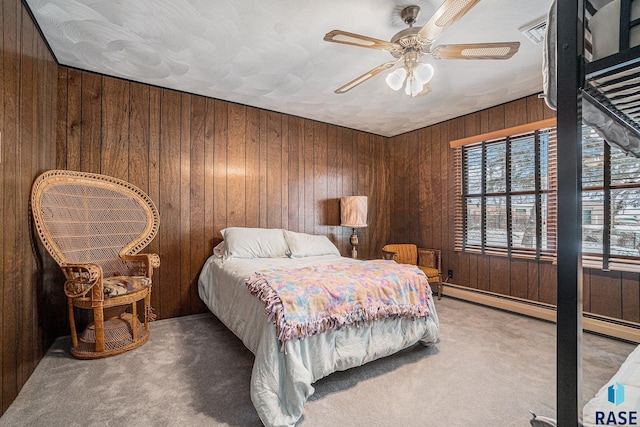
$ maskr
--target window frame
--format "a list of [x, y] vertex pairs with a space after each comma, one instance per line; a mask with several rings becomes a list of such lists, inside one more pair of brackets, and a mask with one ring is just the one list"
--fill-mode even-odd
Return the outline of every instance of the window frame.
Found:
[[[530, 132], [551, 128], [555, 129], [556, 122], [554, 118], [489, 133], [456, 140], [450, 142], [450, 147], [454, 149], [454, 177], [456, 184], [456, 190], [454, 250], [458, 252], [477, 253], [502, 256], [513, 258], [524, 258], [555, 262], [557, 248], [555, 239], [557, 231], [556, 192], [557, 166], [555, 162], [555, 138], [553, 138], [553, 163], [549, 163], [549, 179], [547, 227], [554, 227], [547, 233], [553, 233], [553, 250], [539, 251], [540, 245], [536, 244], [536, 256], [518, 251], [488, 248], [465, 247], [464, 232], [466, 228], [466, 207], [464, 203], [463, 147], [487, 143], [502, 138], [511, 138]], [[596, 190], [610, 193], [604, 196], [601, 208], [604, 212], [603, 237], [603, 249], [601, 254], [594, 252], [587, 252], [581, 246], [582, 265], [586, 268], [632, 272], [640, 272], [640, 256], [615, 254], [611, 254], [611, 236], [614, 232], [614, 219], [611, 210], [611, 193], [617, 189], [640, 189], [640, 183], [614, 185], [612, 181], [611, 163], [613, 158], [611, 152], [613, 146], [602, 139], [603, 148], [604, 180], [601, 186], [586, 187], [584, 181], [581, 196], [584, 201], [584, 193]], [[585, 216], [585, 207], [583, 202], [581, 217], [581, 227], [584, 234]], [[541, 218], [538, 213], [536, 218]]]
[[[547, 120], [479, 136], [450, 142], [454, 149], [456, 188], [456, 212], [454, 248], [456, 251], [530, 259], [545, 260], [554, 260], [556, 248], [555, 181], [555, 120]], [[534, 197], [533, 208], [535, 212], [535, 241], [532, 249], [513, 244], [514, 229], [512, 199], [523, 196]], [[516, 141], [533, 138], [534, 150], [534, 168], [535, 182], [533, 188], [525, 190], [514, 189], [512, 185], [512, 164], [514, 160], [514, 153], [511, 148]], [[506, 224], [505, 228], [506, 242], [504, 246], [489, 243], [486, 236], [487, 226], [487, 199], [496, 197], [505, 199]], [[493, 146], [499, 147], [504, 144], [504, 157], [499, 161], [504, 162], [504, 191], [487, 192], [486, 177], [487, 152]], [[481, 149], [481, 193], [467, 193], [467, 159], [464, 152]], [[468, 213], [467, 202], [471, 199], [481, 199], [481, 232], [480, 243], [469, 244], [468, 235]], [[540, 135], [548, 135], [547, 189], [541, 187]], [[543, 243], [543, 197], [546, 197], [546, 239]]]

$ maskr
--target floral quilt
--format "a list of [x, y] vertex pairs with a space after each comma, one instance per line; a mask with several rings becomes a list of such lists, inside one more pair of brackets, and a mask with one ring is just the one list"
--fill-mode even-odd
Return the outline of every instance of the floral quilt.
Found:
[[275, 322], [278, 338], [282, 344], [283, 349], [286, 341], [313, 335], [332, 329], [338, 329], [378, 319], [403, 316], [413, 318], [427, 317], [429, 313], [429, 302], [431, 291], [426, 276], [417, 267], [385, 260], [373, 260], [308, 267], [296, 269], [266, 270], [254, 273], [246, 282], [250, 292], [264, 303], [269, 320]]

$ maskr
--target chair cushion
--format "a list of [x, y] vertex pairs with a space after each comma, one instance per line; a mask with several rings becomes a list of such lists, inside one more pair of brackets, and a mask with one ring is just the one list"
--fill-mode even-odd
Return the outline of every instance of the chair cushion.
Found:
[[435, 268], [431, 268], [422, 266], [418, 266], [420, 270], [422, 270], [429, 279], [434, 279], [438, 278], [439, 280], [439, 274], [437, 269]]
[[104, 297], [109, 298], [125, 294], [149, 287], [153, 281], [149, 278], [144, 276], [111, 276], [113, 277], [104, 278], [103, 281]]

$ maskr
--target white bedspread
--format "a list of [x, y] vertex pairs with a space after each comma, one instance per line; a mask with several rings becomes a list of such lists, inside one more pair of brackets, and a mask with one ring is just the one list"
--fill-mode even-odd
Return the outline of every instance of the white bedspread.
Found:
[[255, 297], [250, 294], [245, 281], [253, 272], [273, 268], [298, 268], [313, 265], [347, 262], [360, 262], [347, 258], [330, 255], [295, 259], [285, 258], [229, 259], [224, 261], [220, 258], [210, 257], [205, 264], [199, 279], [199, 295], [209, 308], [255, 355], [251, 384], [251, 399], [265, 426], [293, 426], [302, 415], [304, 403], [315, 392], [312, 383], [333, 372], [348, 369], [394, 353], [419, 342], [426, 345], [438, 342], [438, 319], [433, 300], [430, 299], [430, 316], [425, 319], [412, 320], [407, 318], [385, 319], [363, 326], [330, 331], [303, 339], [286, 342], [285, 353], [280, 351], [280, 344], [277, 339], [275, 325], [267, 320], [263, 304]]

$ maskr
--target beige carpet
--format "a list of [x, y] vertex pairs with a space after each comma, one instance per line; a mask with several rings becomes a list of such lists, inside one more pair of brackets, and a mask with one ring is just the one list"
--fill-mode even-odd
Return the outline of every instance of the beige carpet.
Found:
[[[358, 368], [335, 373], [315, 384], [316, 392], [307, 403], [299, 426], [425, 426], [446, 427], [529, 426], [529, 409], [540, 415], [555, 416], [555, 325], [445, 297], [436, 303], [441, 323], [441, 342], [429, 348], [418, 346]], [[137, 350], [112, 358], [93, 361], [78, 361], [69, 356], [69, 337], [57, 340], [7, 412], [0, 419], [1, 426], [261, 426], [248, 395], [253, 356], [212, 314], [205, 314], [153, 322], [149, 342]], [[635, 346], [586, 333], [583, 340], [584, 398], [589, 399], [607, 382]]]

